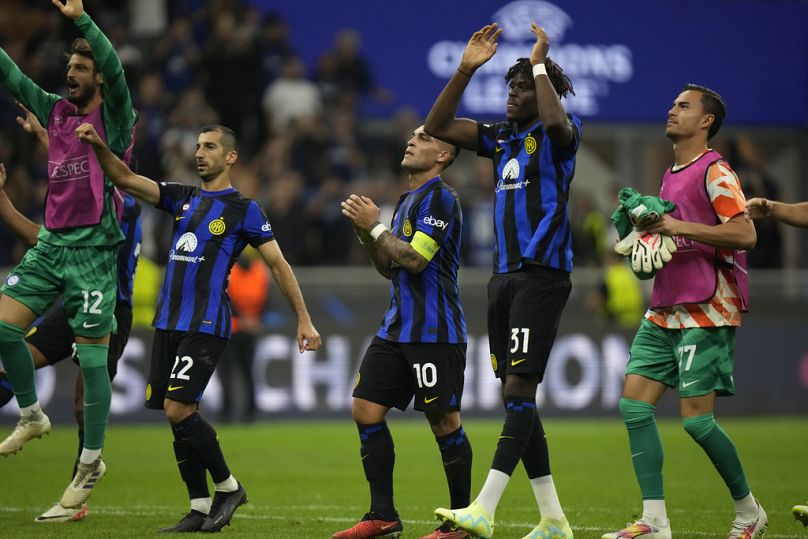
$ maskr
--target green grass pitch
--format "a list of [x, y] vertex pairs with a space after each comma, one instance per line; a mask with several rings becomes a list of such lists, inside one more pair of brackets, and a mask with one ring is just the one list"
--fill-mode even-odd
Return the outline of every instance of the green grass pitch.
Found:
[[[0, 461], [0, 537], [151, 537], [159, 527], [172, 524], [187, 511], [187, 495], [174, 463], [170, 430], [165, 426], [113, 426], [108, 430], [105, 456], [109, 472], [89, 501], [90, 514], [83, 522], [62, 524], [37, 524], [32, 520], [58, 499], [68, 480], [76, 442], [73, 427], [56, 427], [50, 436], [30, 442], [21, 453]], [[231, 526], [222, 530], [227, 536], [293, 538], [324, 538], [354, 523], [367, 509], [369, 497], [359, 458], [357, 432], [349, 417], [342, 421], [269, 422], [246, 426], [218, 426], [220, 439], [232, 471], [245, 485], [250, 502], [238, 510]], [[563, 506], [578, 539], [596, 538], [622, 525], [642, 510], [639, 493], [632, 471], [626, 433], [618, 417], [601, 420], [547, 420], [546, 425], [555, 480]], [[808, 499], [808, 418], [752, 418], [720, 421], [738, 447], [754, 492], [762, 502], [771, 520], [767, 538], [808, 538], [808, 530], [792, 519], [789, 508]], [[665, 450], [665, 485], [674, 538], [724, 538], [734, 515], [727, 491], [706, 457], [674, 419], [659, 422]], [[432, 510], [449, 502], [437, 448], [426, 422], [413, 414], [392, 413], [389, 421], [397, 449], [395, 478], [396, 502], [405, 526], [404, 537], [418, 538], [433, 529]], [[535, 502], [522, 467], [516, 471], [496, 514], [495, 538], [521, 538], [538, 522]], [[488, 470], [501, 425], [499, 420], [469, 420], [464, 424], [474, 447], [473, 497], [479, 489]]]

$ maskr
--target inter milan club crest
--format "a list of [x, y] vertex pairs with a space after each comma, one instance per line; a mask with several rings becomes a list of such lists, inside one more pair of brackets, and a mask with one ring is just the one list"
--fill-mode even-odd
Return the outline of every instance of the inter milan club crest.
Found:
[[403, 234], [407, 237], [411, 236], [413, 232], [412, 230], [412, 226], [409, 220], [410, 219], [406, 219], [403, 226]]
[[210, 222], [209, 227], [209, 231], [214, 235], [221, 235], [226, 229], [225, 223], [221, 217]]
[[524, 140], [524, 145], [525, 149], [528, 154], [532, 154], [536, 151], [537, 147], [537, 143], [535, 138], [530, 135]]

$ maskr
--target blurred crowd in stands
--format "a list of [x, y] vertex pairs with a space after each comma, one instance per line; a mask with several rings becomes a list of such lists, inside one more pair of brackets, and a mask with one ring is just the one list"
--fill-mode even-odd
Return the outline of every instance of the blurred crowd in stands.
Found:
[[[399, 167], [408, 134], [423, 121], [414, 111], [402, 107], [386, 118], [366, 118], [359, 113], [361, 102], [389, 100], [389, 92], [375, 82], [372, 71], [362, 53], [361, 36], [351, 29], [336, 30], [332, 48], [324, 50], [314, 65], [306, 65], [289, 43], [292, 30], [281, 16], [261, 11], [238, 0], [137, 0], [136, 17], [128, 1], [85, 0], [85, 7], [111, 39], [123, 63], [139, 117], [135, 147], [136, 171], [153, 179], [195, 183], [197, 178], [193, 157], [199, 126], [217, 122], [233, 128], [240, 138], [239, 164], [234, 174], [237, 189], [263, 204], [287, 258], [294, 265], [327, 265], [366, 264], [366, 258], [356, 242], [348, 221], [340, 215], [339, 202], [352, 192], [368, 195], [384, 208], [383, 218], [388, 220], [400, 193], [406, 190], [406, 176]], [[28, 76], [49, 92], [62, 93], [65, 83], [64, 53], [77, 33], [48, 2], [33, 4], [22, 0], [5, 0], [0, 8], [0, 44]], [[41, 221], [46, 182], [46, 154], [33, 138], [25, 136], [14, 121], [19, 111], [6, 92], [0, 92], [0, 159], [9, 169], [8, 193], [18, 208], [34, 220]], [[464, 264], [489, 267], [493, 235], [491, 228], [492, 176], [490, 162], [465, 156], [444, 175], [460, 192], [465, 217]], [[606, 266], [612, 228], [602, 207], [574, 189], [571, 204], [576, 267]], [[752, 150], [739, 143], [730, 148], [729, 160], [744, 178], [748, 196], [777, 196], [776, 188]], [[172, 223], [168, 215], [144, 207], [144, 255], [159, 266], [165, 262]], [[758, 223], [759, 243], [752, 257], [754, 267], [780, 267], [781, 242], [776, 224]], [[0, 267], [7, 267], [19, 261], [24, 249], [0, 223]]]

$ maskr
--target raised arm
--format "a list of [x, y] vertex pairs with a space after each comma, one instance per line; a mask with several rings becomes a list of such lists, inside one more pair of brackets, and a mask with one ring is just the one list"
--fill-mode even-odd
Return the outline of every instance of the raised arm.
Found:
[[752, 198], [746, 202], [745, 215], [747, 220], [760, 219], [769, 217], [790, 225], [804, 228], [808, 227], [808, 202], [804, 202], [789, 204], [764, 198]]
[[[544, 74], [534, 72], [534, 79], [538, 104], [539, 116], [545, 131], [556, 148], [567, 148], [572, 141], [574, 134], [565, 110], [545, 70]], [[549, 39], [544, 30], [535, 22], [531, 22], [531, 30], [537, 38], [531, 53], [530, 61], [533, 66], [545, 64], [549, 47]]]
[[278, 286], [298, 319], [297, 340], [300, 352], [307, 350], [317, 350], [321, 344], [321, 337], [313, 325], [305, 304], [298, 282], [290, 266], [284, 257], [276, 241], [268, 241], [257, 247], [260, 253], [270, 268], [274, 281]]
[[477, 124], [473, 120], [456, 117], [462, 95], [477, 68], [484, 64], [495, 54], [497, 47], [497, 39], [503, 31], [495, 23], [483, 27], [472, 35], [465, 49], [459, 66], [433, 105], [425, 120], [424, 129], [428, 134], [470, 150], [477, 151], [478, 142]]
[[41, 124], [46, 125], [54, 104], [59, 100], [60, 96], [46, 92], [23, 73], [1, 47], [0, 49], [0, 82], [13, 97], [33, 112]]
[[41, 226], [30, 220], [17, 210], [8, 197], [4, 188], [7, 178], [7, 174], [4, 164], [0, 163], [0, 220], [6, 223], [12, 231], [27, 247], [31, 247], [37, 243], [37, 236], [40, 230]]
[[106, 177], [118, 187], [149, 204], [155, 205], [159, 202], [160, 196], [159, 185], [154, 181], [146, 177], [135, 174], [117, 157], [101, 139], [92, 124], [86, 123], [77, 128], [76, 133], [80, 141], [87, 143], [91, 145]]
[[410, 273], [419, 273], [428, 265], [429, 261], [412, 247], [410, 243], [403, 241], [396, 237], [379, 221], [380, 211], [369, 197], [361, 197], [353, 194], [341, 204], [343, 214], [351, 220], [365, 248], [379, 273], [389, 279], [392, 275], [390, 263], [394, 262]]

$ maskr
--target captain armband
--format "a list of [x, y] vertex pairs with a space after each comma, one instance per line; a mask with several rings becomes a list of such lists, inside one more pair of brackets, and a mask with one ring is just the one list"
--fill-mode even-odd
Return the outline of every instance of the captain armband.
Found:
[[416, 231], [410, 243], [412, 248], [429, 262], [440, 249], [440, 245], [436, 242], [428, 235], [420, 231]]

